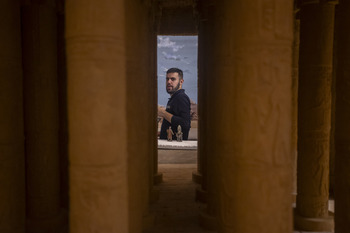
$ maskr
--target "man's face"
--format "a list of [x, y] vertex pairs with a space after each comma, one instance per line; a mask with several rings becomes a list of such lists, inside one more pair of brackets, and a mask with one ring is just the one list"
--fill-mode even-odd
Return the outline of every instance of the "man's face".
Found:
[[167, 93], [171, 95], [177, 91], [178, 90], [182, 88], [183, 79], [179, 80], [180, 79], [178, 73], [176, 72], [174, 73], [168, 73], [166, 76], [166, 89]]

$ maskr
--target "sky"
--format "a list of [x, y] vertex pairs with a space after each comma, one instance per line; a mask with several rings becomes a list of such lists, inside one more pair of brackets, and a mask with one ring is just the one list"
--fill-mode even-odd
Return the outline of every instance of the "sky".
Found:
[[179, 68], [183, 71], [184, 75], [184, 79], [183, 88], [190, 99], [197, 103], [197, 62], [198, 40], [198, 36], [158, 36], [157, 56], [157, 60], [158, 68], [157, 66], [158, 84], [158, 104], [164, 106], [165, 106], [170, 96], [166, 91], [165, 87], [165, 83], [166, 71], [170, 68], [175, 67]]

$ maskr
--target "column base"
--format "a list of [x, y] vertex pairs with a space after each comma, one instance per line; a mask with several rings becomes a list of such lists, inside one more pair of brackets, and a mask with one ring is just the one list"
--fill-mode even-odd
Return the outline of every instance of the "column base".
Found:
[[201, 226], [206, 229], [215, 231], [216, 229], [217, 231], [217, 219], [213, 216], [210, 215], [206, 212], [200, 212], [199, 217], [199, 222], [200, 226]]
[[202, 174], [197, 171], [193, 171], [195, 172], [192, 172], [192, 181], [198, 184], [201, 184], [202, 182]]
[[150, 204], [152, 204], [158, 201], [159, 199], [159, 190], [154, 188], [153, 187], [150, 193]]
[[206, 203], [207, 201], [207, 191], [203, 190], [201, 187], [197, 187], [195, 193], [195, 200], [202, 203]]
[[155, 185], [159, 184], [163, 182], [163, 174], [162, 173], [158, 173], [154, 175], [154, 181], [153, 179], [154, 185]]
[[149, 229], [153, 227], [155, 222], [155, 218], [154, 214], [151, 214], [149, 213], [143, 216], [143, 230], [145, 230]]
[[296, 230], [307, 231], [314, 231], [323, 232], [321, 231], [333, 232], [334, 230], [334, 214], [331, 212], [329, 212], [329, 216], [328, 217], [320, 218], [309, 218], [301, 216], [296, 213], [296, 209], [294, 209], [294, 225]]
[[66, 212], [67, 211], [62, 210], [57, 216], [51, 218], [41, 219], [27, 219], [26, 224], [26, 233], [48, 233], [46, 232], [55, 233], [60, 233], [67, 232], [68, 228], [68, 216]]

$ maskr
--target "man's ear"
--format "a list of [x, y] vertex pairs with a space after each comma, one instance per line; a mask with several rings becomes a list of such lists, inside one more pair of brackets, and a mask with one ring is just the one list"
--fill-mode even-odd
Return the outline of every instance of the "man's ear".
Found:
[[181, 79], [180, 82], [180, 84], [183, 84], [184, 80], [185, 79]]

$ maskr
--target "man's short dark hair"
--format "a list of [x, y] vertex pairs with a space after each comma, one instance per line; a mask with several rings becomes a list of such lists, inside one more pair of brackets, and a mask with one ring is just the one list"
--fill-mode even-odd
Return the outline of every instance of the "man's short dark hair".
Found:
[[166, 73], [168, 74], [171, 73], [178, 73], [179, 77], [179, 80], [183, 79], [183, 71], [181, 69], [177, 68], [172, 68], [168, 69]]

